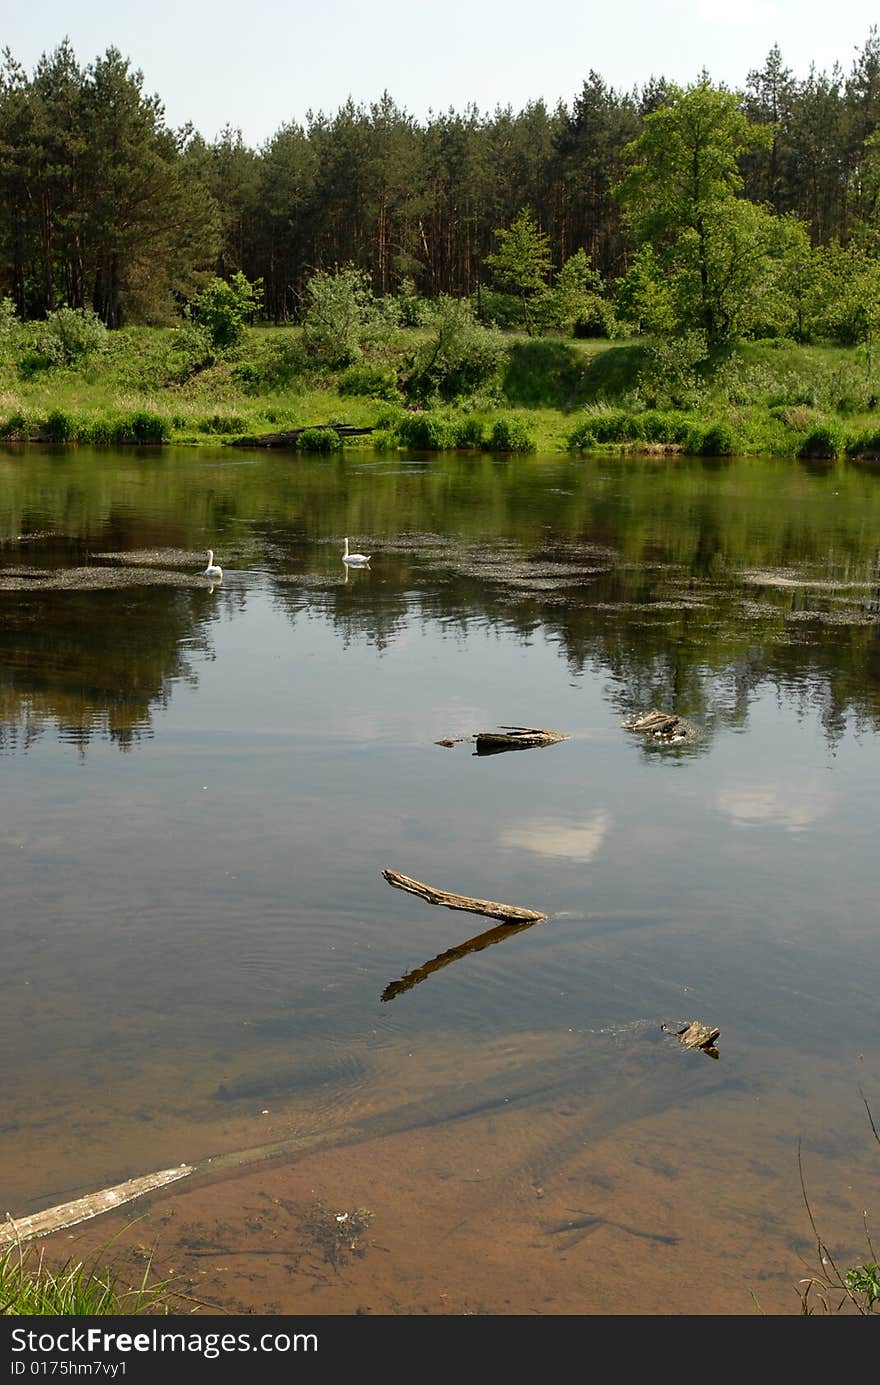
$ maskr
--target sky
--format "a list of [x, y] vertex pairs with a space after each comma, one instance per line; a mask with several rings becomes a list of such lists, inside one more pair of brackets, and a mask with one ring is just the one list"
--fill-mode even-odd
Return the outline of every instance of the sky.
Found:
[[570, 103], [593, 68], [613, 87], [629, 90], [658, 75], [685, 85], [706, 68], [713, 80], [739, 88], [777, 42], [796, 77], [805, 77], [812, 62], [821, 71], [839, 62], [846, 71], [880, 15], [878, 0], [629, 0], [615, 5], [607, 0], [401, 0], [246, 0], [149, 0], [148, 4], [122, 7], [117, 0], [41, 0], [0, 0], [0, 40], [28, 70], [67, 35], [82, 65], [114, 45], [144, 74], [144, 91], [161, 97], [169, 126], [190, 122], [210, 141], [227, 124], [240, 130], [247, 144], [258, 147], [284, 123], [304, 122], [308, 111], [332, 113], [351, 96], [357, 104], [377, 100], [385, 90], [414, 117], [475, 104], [482, 112], [510, 104], [517, 111], [532, 100]]

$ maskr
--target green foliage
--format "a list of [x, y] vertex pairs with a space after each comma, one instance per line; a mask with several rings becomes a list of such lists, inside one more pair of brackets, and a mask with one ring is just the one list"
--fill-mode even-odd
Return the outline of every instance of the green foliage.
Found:
[[536, 446], [523, 420], [517, 417], [502, 417], [494, 422], [487, 445], [489, 452], [530, 453], [536, 451]]
[[15, 345], [19, 335], [20, 323], [16, 313], [14, 301], [8, 296], [0, 297], [0, 361], [6, 362], [15, 352]]
[[20, 410], [15, 410], [0, 427], [0, 436], [10, 440], [23, 440], [27, 438], [29, 426], [25, 414]]
[[608, 337], [614, 334], [616, 322], [613, 306], [604, 298], [601, 276], [593, 269], [589, 256], [581, 248], [563, 264], [552, 287], [536, 298], [535, 319], [544, 330], [554, 329], [585, 337]]
[[344, 368], [360, 359], [362, 352], [362, 338], [364, 330], [374, 313], [374, 302], [367, 274], [349, 265], [332, 272], [317, 270], [306, 284], [306, 305], [303, 317], [303, 337], [306, 349], [312, 360], [335, 369]]
[[392, 401], [398, 398], [398, 393], [396, 375], [389, 367], [363, 364], [356, 366], [351, 366], [340, 375], [338, 382], [339, 393], [344, 396], [364, 396]]
[[435, 394], [448, 401], [494, 385], [507, 352], [506, 343], [498, 332], [481, 326], [475, 319], [473, 308], [467, 300], [450, 298], [444, 295], [436, 301], [430, 323], [430, 334], [419, 350], [406, 387], [412, 397], [425, 400]]
[[66, 443], [76, 436], [76, 422], [70, 414], [60, 409], [54, 409], [48, 416], [45, 430], [52, 442], [57, 443]]
[[842, 428], [833, 422], [819, 424], [812, 428], [801, 443], [797, 454], [799, 458], [832, 459], [837, 458], [844, 452], [846, 439]]
[[423, 325], [427, 320], [430, 313], [430, 303], [417, 292], [414, 280], [410, 277], [404, 277], [400, 284], [395, 300], [397, 311], [397, 322], [404, 327], [418, 327]]
[[515, 405], [565, 407], [573, 397], [584, 370], [584, 362], [573, 347], [566, 342], [549, 339], [532, 339], [517, 342], [510, 348], [503, 377], [503, 389], [505, 398]]
[[417, 450], [442, 451], [456, 446], [456, 439], [454, 427], [449, 420], [435, 413], [426, 412], [405, 415], [398, 421], [397, 432], [401, 445]]
[[[739, 338], [750, 326], [749, 317], [769, 253], [773, 217], [761, 207], [738, 197], [742, 184], [740, 157], [772, 137], [766, 128], [752, 125], [741, 109], [738, 95], [723, 88], [713, 88], [706, 77], [688, 88], [670, 87], [668, 101], [645, 118], [641, 135], [624, 150], [630, 165], [617, 190], [628, 224], [638, 243], [652, 248], [653, 260], [641, 266], [642, 279], [650, 270], [655, 312], [664, 307], [661, 276], [665, 276], [673, 327], [678, 330], [701, 329], [711, 345]], [[625, 290], [623, 313], [641, 320], [645, 311], [644, 283]]]
[[876, 1304], [880, 1303], [880, 1264], [867, 1262], [860, 1266], [849, 1269], [845, 1275], [845, 1282], [849, 1291], [863, 1300], [862, 1306], [867, 1313], [874, 1313]]
[[481, 420], [473, 416], [457, 421], [454, 430], [455, 447], [465, 449], [469, 448], [478, 449], [482, 448], [484, 444], [484, 426]]
[[123, 444], [158, 445], [171, 441], [171, 430], [167, 419], [147, 410], [137, 410], [117, 419], [113, 427], [112, 442]]
[[868, 255], [857, 244], [843, 248], [837, 241], [813, 252], [812, 313], [812, 336], [828, 338], [842, 345], [873, 342], [880, 336], [880, 260]]
[[496, 229], [495, 237], [499, 244], [498, 250], [486, 256], [485, 262], [492, 272], [496, 285], [503, 291], [516, 295], [521, 303], [522, 324], [531, 335], [533, 328], [533, 317], [530, 307], [531, 301], [545, 293], [552, 263], [548, 237], [538, 226], [530, 208], [524, 207], [509, 227]]
[[523, 314], [521, 301], [515, 295], [483, 287], [471, 300], [475, 316], [483, 324], [506, 330], [521, 327]]
[[651, 406], [661, 408], [694, 408], [705, 398], [706, 388], [703, 371], [709, 357], [705, 333], [694, 329], [681, 335], [658, 341], [648, 348], [644, 365], [638, 376], [638, 386], [646, 402]]
[[734, 455], [737, 450], [735, 435], [731, 426], [726, 421], [718, 421], [708, 425], [703, 433], [699, 443], [698, 451], [700, 455], [712, 457], [721, 457]]
[[43, 322], [32, 324], [30, 328], [30, 352], [25, 355], [23, 363], [29, 362], [32, 367], [69, 367], [107, 349], [108, 339], [107, 329], [95, 313], [88, 309], [74, 309], [65, 307], [48, 314]]
[[214, 277], [202, 292], [191, 299], [188, 310], [191, 318], [206, 335], [213, 351], [220, 353], [230, 350], [241, 341], [247, 323], [259, 311], [263, 298], [262, 280], [249, 281], [241, 271], [237, 271], [228, 281]]
[[341, 449], [342, 441], [336, 430], [332, 428], [308, 428], [301, 433], [298, 439], [297, 444], [300, 451], [308, 453], [330, 453]]
[[846, 448], [847, 454], [854, 457], [860, 457], [874, 459], [880, 458], [880, 427], [862, 429], [849, 439]]
[[194, 374], [211, 366], [216, 361], [217, 353], [212, 343], [208, 330], [199, 323], [190, 323], [174, 332], [171, 343], [171, 350], [174, 361], [172, 368], [173, 373], [182, 383]]
[[216, 413], [208, 417], [202, 418], [197, 425], [199, 432], [212, 435], [242, 435], [246, 430], [246, 421], [240, 414], [222, 414]]
[[657, 335], [672, 332], [676, 324], [676, 308], [668, 279], [651, 244], [644, 244], [637, 251], [625, 276], [617, 281], [617, 312], [619, 317], [633, 324], [638, 330]]
[[76, 432], [76, 441], [83, 444], [100, 445], [109, 445], [114, 442], [115, 428], [115, 421], [105, 418], [98, 418], [90, 420], [80, 420], [77, 425]]
[[76, 1316], [137, 1314], [148, 1311], [168, 1313], [167, 1282], [149, 1284], [151, 1261], [138, 1286], [125, 1288], [119, 1275], [110, 1268], [69, 1259], [55, 1269], [32, 1244], [25, 1246], [18, 1244], [0, 1253], [0, 1304], [3, 1312], [12, 1316]]

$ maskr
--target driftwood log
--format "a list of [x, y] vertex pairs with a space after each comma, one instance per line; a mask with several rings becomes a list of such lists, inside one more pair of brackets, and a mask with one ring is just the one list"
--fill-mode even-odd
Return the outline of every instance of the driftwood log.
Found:
[[316, 429], [326, 429], [335, 431], [340, 438], [369, 435], [374, 431], [374, 427], [362, 427], [340, 422], [330, 422], [321, 424], [313, 424], [277, 432], [251, 436], [241, 436], [230, 440], [230, 445], [237, 446], [272, 448], [295, 447], [298, 440], [304, 432]]
[[117, 1208], [149, 1192], [154, 1191], [189, 1175], [194, 1171], [193, 1166], [184, 1165], [136, 1178], [20, 1219], [13, 1219], [8, 1213], [6, 1223], [0, 1223], [0, 1248], [67, 1228]]
[[715, 1058], [720, 1057], [715, 1043], [720, 1035], [720, 1029], [710, 1027], [695, 1019], [680, 1029], [674, 1030], [664, 1024], [660, 1027], [667, 1032], [673, 1033], [688, 1048], [700, 1050]]
[[387, 882], [394, 887], [413, 894], [431, 904], [443, 906], [450, 909], [482, 914], [499, 919], [503, 922], [517, 924], [543, 921], [550, 917], [544, 913], [495, 901], [471, 897], [436, 889], [424, 883], [389, 869], [384, 869], [380, 872]]
[[512, 726], [505, 726], [494, 732], [475, 733], [476, 755], [492, 754], [504, 751], [538, 747], [554, 744], [569, 738], [566, 734], [544, 728]]
[[681, 720], [679, 716], [663, 712], [658, 709], [654, 709], [648, 713], [632, 721], [624, 723], [624, 729], [636, 732], [646, 732], [655, 735], [669, 735], [677, 728]]

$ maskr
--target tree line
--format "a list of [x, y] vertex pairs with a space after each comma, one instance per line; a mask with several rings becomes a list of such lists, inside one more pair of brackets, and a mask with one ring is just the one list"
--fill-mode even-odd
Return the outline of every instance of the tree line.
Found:
[[[286, 124], [256, 150], [230, 127], [210, 143], [191, 127], [169, 129], [160, 99], [144, 92], [142, 75], [114, 48], [82, 67], [67, 40], [27, 73], [6, 49], [0, 71], [0, 295], [10, 297], [21, 320], [44, 317], [62, 307], [92, 309], [109, 328], [128, 322], [168, 322], [215, 277], [261, 281], [263, 312], [275, 323], [300, 319], [313, 274], [349, 265], [365, 276], [373, 293], [466, 297], [503, 287], [504, 231], [513, 236], [527, 207], [545, 283], [580, 254], [608, 298], [622, 290], [628, 318], [649, 329], [692, 325], [714, 341], [763, 326], [738, 320], [741, 302], [758, 291], [769, 328], [773, 294], [788, 293], [788, 319], [821, 263], [830, 273], [835, 255], [875, 262], [880, 251], [880, 38], [873, 28], [850, 66], [795, 77], [776, 47], [736, 94], [703, 77], [684, 90], [660, 78], [632, 91], [614, 90], [593, 70], [570, 104], [442, 112], [418, 122], [386, 93], [377, 101]], [[754, 277], [756, 262], [769, 256], [778, 265], [771, 281]]]

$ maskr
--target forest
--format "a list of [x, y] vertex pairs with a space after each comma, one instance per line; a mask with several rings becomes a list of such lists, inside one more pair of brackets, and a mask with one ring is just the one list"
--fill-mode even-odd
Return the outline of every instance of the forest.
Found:
[[283, 125], [261, 148], [249, 148], [231, 126], [210, 143], [194, 128], [169, 129], [159, 97], [145, 93], [142, 74], [114, 47], [83, 67], [66, 39], [28, 73], [6, 49], [0, 74], [0, 295], [19, 321], [41, 320], [63, 308], [90, 310], [109, 328], [135, 324], [172, 325], [214, 279], [260, 285], [252, 306], [274, 325], [302, 321], [314, 274], [354, 270], [375, 297], [470, 299], [480, 320], [532, 330], [564, 326], [583, 336], [614, 335], [617, 320], [631, 332], [704, 331], [709, 344], [757, 336], [858, 343], [871, 339], [880, 307], [880, 38], [874, 27], [850, 65], [795, 76], [776, 47], [735, 93], [702, 74], [685, 89], [659, 78], [631, 91], [614, 90], [593, 70], [569, 104], [438, 112], [419, 122], [385, 93], [368, 107], [351, 103]]

